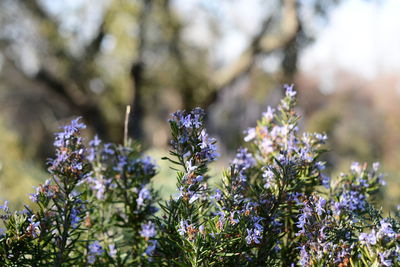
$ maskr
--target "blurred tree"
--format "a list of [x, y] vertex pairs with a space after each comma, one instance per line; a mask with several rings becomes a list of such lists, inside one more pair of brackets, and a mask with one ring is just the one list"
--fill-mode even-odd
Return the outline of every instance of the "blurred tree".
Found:
[[[218, 96], [238, 85], [243, 86], [242, 80], [251, 81], [256, 88], [259, 81], [271, 80], [270, 85], [293, 80], [296, 69], [299, 50], [307, 44], [311, 36], [307, 31], [307, 20], [300, 18], [305, 9], [323, 16], [335, 1], [308, 1], [287, 0], [264, 2], [265, 14], [257, 33], [249, 38], [248, 45], [236, 60], [222, 65], [215, 62], [210, 55], [213, 47], [205, 47], [188, 42], [184, 37], [187, 24], [177, 10], [176, 4], [169, 0], [140, 0], [79, 1], [74, 5], [61, 1], [39, 0], [3, 0], [0, 4], [0, 39], [3, 68], [1, 81], [8, 93], [4, 101], [11, 96], [30, 100], [33, 94], [37, 99], [32, 104], [20, 107], [28, 110], [22, 118], [14, 114], [14, 118], [25, 122], [20, 127], [24, 137], [28, 138], [30, 125], [34, 123], [41, 125], [42, 140], [35, 144], [48, 142], [49, 133], [54, 132], [57, 120], [73, 115], [82, 115], [87, 123], [104, 139], [115, 141], [122, 138], [123, 112], [125, 105], [130, 104], [134, 107], [131, 115], [130, 134], [151, 144], [162, 145], [166, 143], [167, 137], [166, 125], [162, 123], [169, 113], [179, 108], [187, 109], [197, 106], [207, 107], [219, 100]], [[271, 55], [281, 55], [278, 71], [268, 74], [260, 67], [259, 59]], [[209, 19], [217, 38], [221, 35], [220, 18], [210, 15]], [[44, 157], [50, 153], [46, 151], [37, 155]]]

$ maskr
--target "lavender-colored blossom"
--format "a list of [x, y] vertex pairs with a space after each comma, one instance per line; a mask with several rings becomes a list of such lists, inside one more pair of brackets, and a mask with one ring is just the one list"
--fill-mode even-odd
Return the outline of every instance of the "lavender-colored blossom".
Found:
[[263, 227], [259, 223], [255, 223], [254, 226], [254, 228], [250, 229], [246, 229], [247, 233], [246, 240], [247, 244], [249, 245], [253, 243], [258, 244], [260, 244], [262, 237]]
[[324, 171], [326, 167], [325, 166], [326, 162], [321, 161], [317, 161], [315, 164], [315, 166], [318, 170], [322, 171], [323, 169]]
[[380, 164], [379, 162], [374, 162], [372, 165], [373, 170], [376, 172], [379, 170]]
[[192, 127], [191, 114], [186, 115], [188, 116], [182, 116], [181, 120], [180, 121], [181, 125], [183, 125], [183, 127], [190, 128]]
[[211, 198], [216, 200], [217, 201], [221, 200], [222, 196], [222, 191], [220, 189], [216, 189], [215, 192], [215, 194], [211, 196]]
[[264, 138], [266, 139], [263, 139], [260, 146], [263, 152], [267, 154], [274, 152], [274, 142], [270, 139]]
[[191, 204], [201, 197], [201, 195], [197, 193], [194, 193], [189, 190], [188, 189], [189, 203], [190, 204]]
[[263, 175], [262, 175], [264, 179], [265, 185], [264, 183], [264, 188], [269, 189], [271, 185], [275, 178], [275, 174], [269, 169], [265, 170], [267, 171], [264, 171]]
[[201, 234], [205, 234], [205, 226], [204, 225], [200, 225], [199, 227], [199, 231]]
[[147, 240], [155, 236], [156, 234], [155, 224], [153, 222], [149, 221], [150, 222], [144, 223], [141, 226], [142, 230], [139, 232], [141, 236], [145, 238]]
[[29, 199], [33, 202], [37, 203], [38, 201], [38, 199], [39, 195], [38, 190], [36, 194], [29, 194]]
[[29, 219], [28, 217], [29, 224], [26, 230], [30, 236], [31, 235], [34, 239], [35, 238], [39, 236], [41, 232], [40, 227], [40, 221], [35, 221], [35, 215], [32, 215]]
[[4, 205], [0, 206], [0, 210], [4, 210], [2, 211], [7, 212], [9, 211], [8, 203], [7, 199], [5, 202], [4, 200]]
[[298, 218], [297, 227], [301, 230], [297, 233], [300, 234], [305, 233], [305, 227], [308, 221], [309, 217], [311, 217], [313, 212], [313, 210], [307, 203], [302, 210]]
[[296, 205], [303, 205], [303, 203], [300, 198], [305, 196], [303, 195], [305, 194], [298, 192], [292, 192], [288, 193], [288, 201], [295, 201]]
[[235, 216], [236, 212], [235, 211], [231, 211], [233, 212], [230, 212], [229, 220], [231, 225], [235, 225], [240, 222], [239, 221], [239, 220], [234, 218], [236, 217]]
[[123, 155], [118, 155], [117, 157], [117, 161], [114, 167], [113, 168], [114, 171], [121, 172], [121, 173], [123, 172], [125, 167], [126, 167], [128, 163], [128, 159], [127, 156]]
[[179, 224], [178, 232], [181, 236], [185, 235], [185, 234], [187, 231], [187, 227], [189, 226], [187, 221], [185, 220], [181, 220]]
[[361, 174], [362, 170], [362, 167], [360, 163], [358, 162], [353, 162], [350, 169], [353, 173], [357, 174]]
[[288, 85], [289, 84], [285, 84], [284, 87], [286, 91], [285, 92], [286, 96], [292, 98], [297, 94], [297, 92], [293, 90], [294, 86], [294, 84]]
[[217, 150], [217, 146], [215, 144], [216, 140], [214, 138], [210, 138], [207, 133], [205, 129], [204, 128], [201, 132], [201, 139], [200, 148], [202, 149], [201, 154], [202, 158], [206, 159], [209, 162], [214, 161], [219, 155], [216, 150]]
[[381, 220], [380, 223], [380, 227], [377, 235], [380, 237], [384, 237], [393, 238], [398, 235], [397, 234], [392, 228], [392, 224], [384, 220]]
[[301, 149], [300, 150], [299, 155], [300, 159], [306, 162], [312, 162], [314, 158], [313, 159], [313, 155], [312, 151], [309, 151], [311, 150], [307, 148], [303, 148]]
[[151, 195], [149, 190], [147, 188], [143, 187], [139, 192], [138, 197], [136, 200], [138, 207], [139, 208], [143, 206], [144, 206], [144, 201], [150, 199], [151, 199]]
[[377, 253], [379, 254], [380, 263], [384, 266], [392, 266], [392, 260], [388, 259], [389, 256], [390, 258], [390, 251], [384, 251], [386, 252], [381, 252]]
[[156, 166], [152, 158], [148, 156], [145, 157], [140, 159], [141, 167], [142, 165], [144, 175], [148, 175], [151, 176], [155, 175], [156, 171]]
[[104, 199], [104, 195], [106, 187], [103, 179], [99, 180], [100, 179], [94, 179], [93, 182], [94, 183], [92, 187], [91, 187], [96, 193], [96, 195], [97, 199], [101, 200]]
[[194, 165], [192, 161], [190, 160], [191, 161], [187, 161], [185, 164], [187, 173], [190, 173], [195, 171], [198, 167], [199, 166]]
[[[220, 155], [217, 152], [217, 147], [215, 144], [216, 140], [210, 137], [203, 127], [203, 122], [204, 112], [201, 108], [196, 108], [186, 115], [184, 111], [178, 111], [172, 114], [170, 121], [170, 123], [176, 125], [178, 133], [171, 142], [173, 149], [187, 160], [190, 157], [195, 157], [199, 161], [212, 162]], [[187, 143], [191, 140], [190, 144]]]
[[245, 132], [246, 136], [245, 135], [244, 140], [245, 142], [249, 142], [255, 138], [256, 136], [256, 132], [255, 128], [250, 128]]
[[[83, 145], [83, 139], [78, 135], [80, 130], [86, 127], [83, 123], [78, 122], [80, 118], [77, 118], [70, 123], [70, 125], [63, 127], [63, 131], [57, 134], [56, 135], [56, 140], [54, 144], [56, 147], [56, 159], [49, 159], [49, 171], [53, 174], [64, 173], [73, 174], [74, 179], [81, 179], [83, 175], [83, 160], [86, 154], [85, 149]], [[70, 178], [72, 175], [68, 175]], [[34, 196], [32, 198], [34, 201]]]
[[344, 190], [341, 194], [339, 200], [341, 201], [334, 203], [333, 208], [333, 210], [336, 215], [340, 215], [343, 211], [363, 211], [366, 209], [367, 205], [366, 196], [360, 192], [353, 190]]
[[363, 243], [369, 244], [372, 245], [376, 245], [377, 241], [376, 233], [374, 229], [369, 234], [367, 233], [361, 233], [359, 236], [359, 240]]
[[305, 246], [301, 246], [303, 247], [300, 247], [300, 259], [299, 264], [302, 266], [309, 266], [310, 261], [310, 257], [307, 251]]
[[96, 157], [97, 147], [100, 145], [101, 141], [98, 137], [99, 136], [95, 135], [94, 139], [89, 142], [89, 146], [87, 158], [90, 161], [94, 161], [94, 160]]
[[233, 164], [238, 168], [236, 169], [247, 169], [252, 167], [255, 166], [256, 162], [254, 158], [251, 153], [250, 154], [247, 148], [240, 148], [237, 153], [232, 163]]
[[91, 265], [92, 264], [96, 261], [97, 256], [101, 256], [104, 252], [104, 250], [100, 244], [99, 241], [95, 241], [89, 245], [88, 248], [88, 261]]
[[263, 117], [269, 122], [273, 120], [274, 116], [275, 109], [274, 109], [269, 106], [267, 107], [267, 111], [263, 113], [262, 114]]
[[80, 216], [80, 212], [78, 208], [74, 207], [71, 210], [70, 218], [71, 224], [71, 225], [73, 228], [77, 228], [82, 219]]
[[115, 246], [115, 244], [111, 244], [107, 247], [109, 247], [109, 251], [108, 253], [110, 257], [115, 258], [117, 254], [117, 250]]
[[330, 185], [331, 178], [328, 176], [324, 174], [321, 174], [321, 183], [325, 188], [329, 189]]
[[77, 119], [72, 120], [70, 124], [63, 127], [62, 126], [63, 131], [59, 133], [56, 134], [56, 140], [54, 143], [55, 146], [59, 148], [62, 147], [68, 146], [70, 141], [69, 140], [74, 134], [78, 133], [80, 129], [85, 129], [86, 125], [78, 121], [82, 118], [81, 117], [75, 118]]
[[327, 202], [324, 198], [320, 197], [317, 203], [316, 204], [316, 208], [317, 214], [321, 216], [323, 212], [325, 212], [324, 208]]
[[323, 133], [315, 133], [314, 135], [316, 139], [320, 142], [325, 143], [323, 142], [327, 141], [328, 138], [326, 134], [325, 133], [321, 134]]
[[103, 154], [114, 155], [115, 153], [115, 151], [113, 149], [113, 144], [109, 143], [105, 143], [107, 144], [104, 144], [103, 149]]
[[147, 241], [149, 242], [147, 247], [145, 251], [145, 253], [149, 256], [153, 256], [154, 251], [157, 245], [157, 240], [151, 240]]

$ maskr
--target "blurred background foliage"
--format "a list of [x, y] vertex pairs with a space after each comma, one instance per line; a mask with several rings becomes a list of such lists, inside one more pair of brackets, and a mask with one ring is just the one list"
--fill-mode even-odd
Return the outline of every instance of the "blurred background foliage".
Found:
[[[186, 0], [1, 0], [0, 5], [0, 198], [12, 200], [14, 205], [19, 206], [35, 185], [45, 180], [45, 161], [53, 154], [52, 139], [59, 126], [75, 116], [82, 116], [88, 127], [87, 138], [96, 133], [104, 140], [111, 142], [122, 142], [124, 112], [126, 105], [132, 105], [129, 130], [130, 136], [142, 142], [145, 150], [159, 161], [160, 171], [155, 183], [165, 197], [174, 190], [174, 174], [160, 158], [167, 154], [169, 133], [167, 123], [168, 115], [178, 109], [189, 109], [198, 106], [206, 108], [208, 129], [219, 141], [222, 159], [212, 170], [212, 174], [224, 168], [242, 143], [243, 130], [252, 125], [268, 105], [276, 105], [282, 95], [282, 83], [295, 83], [299, 93], [299, 112], [302, 116], [301, 126], [303, 130], [326, 132], [330, 138], [330, 151], [327, 155], [328, 171], [334, 175], [349, 168], [351, 161], [382, 162], [388, 183], [383, 200], [387, 209], [399, 203], [400, 147], [399, 69], [384, 71], [385, 61], [379, 61], [379, 75], [361, 75], [356, 67], [344, 68], [334, 47], [354, 47], [349, 53], [358, 54], [365, 47], [356, 42], [357, 34], [364, 32], [375, 34], [374, 17], [368, 12], [366, 29], [358, 31], [359, 24], [344, 29], [351, 38], [331, 37], [333, 25], [347, 23], [344, 14], [349, 11], [353, 19], [364, 15], [362, 7], [386, 10], [393, 1], [285, 0]], [[348, 57], [344, 51], [338, 54]]]

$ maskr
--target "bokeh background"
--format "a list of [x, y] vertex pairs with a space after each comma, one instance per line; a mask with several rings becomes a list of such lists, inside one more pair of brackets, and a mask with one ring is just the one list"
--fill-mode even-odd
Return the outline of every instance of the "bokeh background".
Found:
[[52, 156], [54, 135], [59, 126], [80, 115], [88, 126], [87, 139], [97, 133], [104, 141], [121, 142], [123, 135], [123, 124], [126, 105], [132, 105], [129, 128], [130, 136], [143, 143], [143, 149], [158, 160], [160, 171], [155, 180], [164, 195], [173, 191], [174, 175], [160, 158], [167, 154], [169, 133], [167, 124], [168, 114], [178, 109], [190, 109], [199, 105], [207, 111], [207, 126], [211, 134], [218, 139], [222, 158], [210, 172], [215, 173], [226, 167], [238, 147], [242, 144], [243, 130], [253, 125], [268, 105], [276, 105], [283, 94], [282, 83], [295, 84], [298, 91], [299, 112], [302, 116], [301, 129], [311, 131], [324, 131], [329, 135], [328, 172], [333, 176], [348, 169], [352, 161], [381, 162], [387, 183], [382, 195], [382, 203], [387, 211], [400, 203], [400, 0], [369, 1], [355, 0], [70, 0], [0, 0], [0, 201], [8, 199], [17, 207], [27, 200], [27, 193], [33, 192], [33, 186], [46, 180], [46, 159]]

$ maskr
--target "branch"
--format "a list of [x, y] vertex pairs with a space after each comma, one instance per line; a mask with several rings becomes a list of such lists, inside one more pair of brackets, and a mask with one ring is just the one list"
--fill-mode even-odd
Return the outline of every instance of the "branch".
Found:
[[49, 47], [52, 52], [52, 54], [63, 57], [67, 62], [73, 60], [72, 56], [65, 47], [65, 40], [59, 33], [59, 27], [58, 22], [51, 17], [48, 13], [38, 1], [38, 0], [24, 0], [20, 1], [36, 18], [40, 20], [40, 29], [44, 37], [49, 40], [47, 43]]
[[279, 27], [281, 31], [277, 34], [271, 35], [267, 35], [267, 33], [270, 29], [272, 18], [270, 17], [266, 19], [261, 30], [253, 39], [248, 49], [247, 49], [240, 55], [238, 59], [228, 66], [216, 72], [212, 80], [214, 85], [218, 90], [232, 84], [236, 79], [249, 71], [254, 63], [257, 55], [270, 53], [283, 47], [295, 37], [299, 26], [299, 21], [297, 13], [296, 2], [295, 0], [284, 0], [283, 2], [282, 19]]
[[98, 134], [103, 138], [108, 139], [109, 135], [107, 128], [106, 121], [101, 111], [96, 103], [89, 98], [84, 95], [80, 95], [80, 100], [76, 100], [77, 96], [70, 93], [69, 88], [64, 85], [64, 83], [56, 78], [49, 72], [44, 69], [42, 69], [32, 78], [37, 82], [45, 86], [49, 90], [55, 93], [67, 102], [71, 109], [77, 111], [89, 121], [93, 126]]
[[145, 64], [143, 56], [147, 43], [146, 39], [148, 18], [150, 14], [153, 3], [153, 1], [149, 0], [144, 0], [142, 9], [139, 16], [139, 23], [138, 25], [139, 29], [137, 57], [133, 63], [131, 67], [130, 73], [132, 81], [134, 92], [134, 97], [132, 103], [132, 108], [133, 110], [130, 115], [130, 119], [131, 123], [129, 126], [130, 132], [136, 140], [137, 139], [141, 138], [143, 134], [143, 128], [142, 121], [145, 113], [145, 109], [143, 101], [143, 86], [145, 70]]

